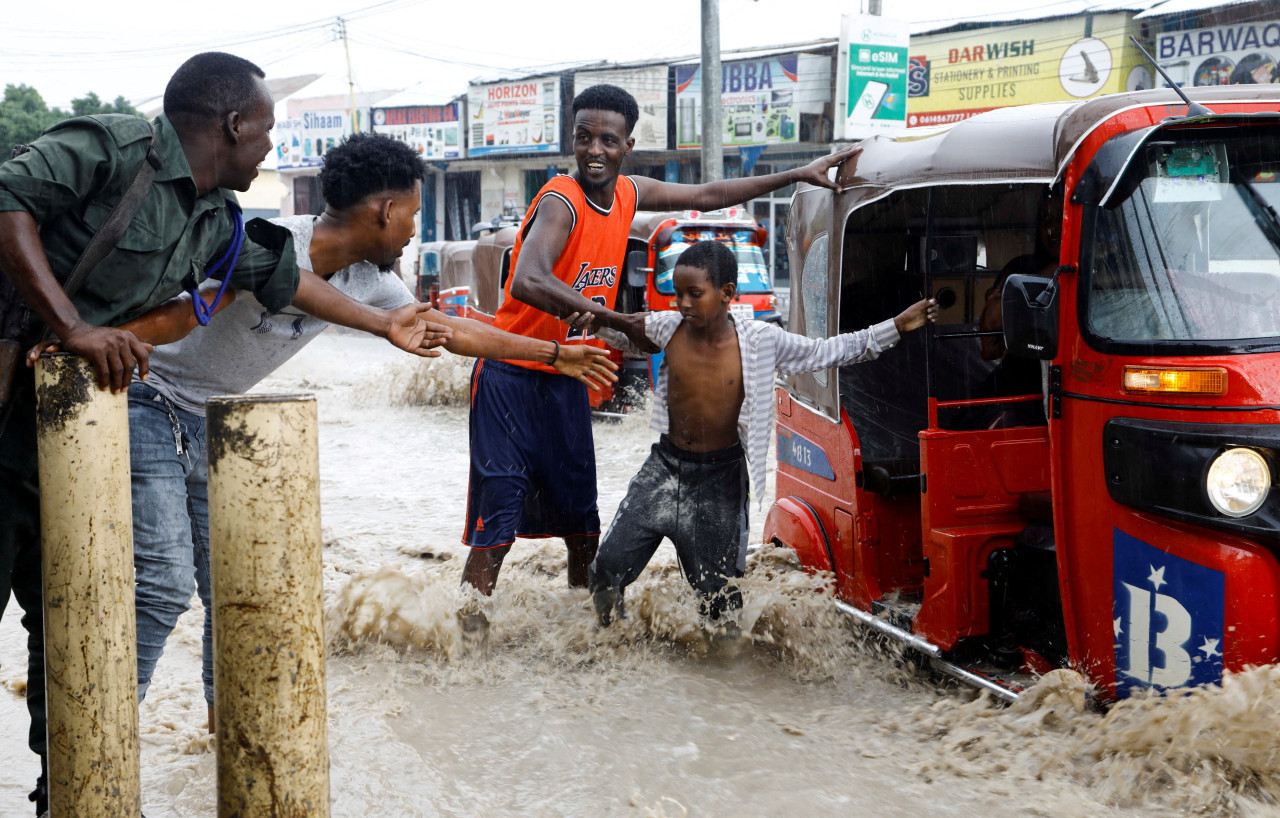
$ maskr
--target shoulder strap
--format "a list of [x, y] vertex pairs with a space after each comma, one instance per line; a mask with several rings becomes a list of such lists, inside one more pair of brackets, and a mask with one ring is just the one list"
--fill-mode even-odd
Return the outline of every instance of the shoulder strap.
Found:
[[152, 185], [156, 172], [163, 167], [163, 162], [155, 147], [153, 133], [146, 156], [124, 194], [81, 254], [63, 286], [64, 291], [68, 297], [73, 296], [81, 287], [89, 274], [116, 245], [123, 236], [136, 214]]

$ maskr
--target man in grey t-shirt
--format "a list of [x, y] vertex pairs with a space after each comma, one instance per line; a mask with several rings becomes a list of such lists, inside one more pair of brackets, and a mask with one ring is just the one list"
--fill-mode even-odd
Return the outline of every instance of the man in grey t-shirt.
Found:
[[[125, 326], [141, 339], [156, 344], [148, 381], [135, 380], [129, 391], [130, 433], [135, 551], [139, 694], [144, 696], [168, 635], [189, 604], [193, 578], [205, 607], [204, 686], [213, 731], [212, 648], [205, 442], [205, 402], [210, 395], [246, 392], [328, 327], [328, 323], [294, 309], [272, 314], [248, 293], [227, 293], [210, 325], [193, 328], [191, 302], [179, 299]], [[425, 167], [414, 150], [388, 137], [360, 133], [328, 152], [320, 180], [327, 207], [321, 216], [298, 216], [274, 220], [293, 231], [299, 266], [325, 278], [351, 301], [341, 323], [389, 335], [397, 312], [421, 308], [390, 267], [414, 232]], [[592, 386], [616, 379], [603, 351], [585, 346], [567, 346], [511, 335], [476, 321], [447, 317], [431, 310], [422, 317], [450, 328], [444, 348], [466, 356], [539, 360]]]

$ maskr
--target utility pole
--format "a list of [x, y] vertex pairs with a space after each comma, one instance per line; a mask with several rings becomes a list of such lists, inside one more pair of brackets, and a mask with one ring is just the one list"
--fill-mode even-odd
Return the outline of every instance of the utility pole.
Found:
[[338, 17], [347, 62], [350, 100], [350, 107], [349, 114], [351, 118], [353, 133], [359, 133], [359, 126], [354, 94], [354, 85], [350, 52], [345, 20], [341, 17]]
[[702, 41], [701, 64], [702, 123], [701, 144], [701, 180], [704, 183], [723, 179], [723, 130], [721, 96], [722, 80], [720, 53], [719, 0], [701, 0], [701, 21]]

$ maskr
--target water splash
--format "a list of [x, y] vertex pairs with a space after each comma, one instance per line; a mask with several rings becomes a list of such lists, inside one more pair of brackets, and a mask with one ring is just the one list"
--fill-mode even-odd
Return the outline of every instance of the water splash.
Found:
[[1046, 676], [1011, 707], [998, 706], [983, 695], [959, 704], [952, 698], [883, 721], [883, 730], [914, 732], [925, 745], [914, 771], [928, 777], [992, 778], [1029, 785], [1046, 780], [1068, 780], [1082, 785], [1101, 803], [1118, 807], [1156, 806], [1199, 814], [1230, 815], [1274, 814], [1280, 802], [1280, 749], [1275, 738], [1280, 730], [1280, 668], [1268, 667], [1225, 676], [1222, 686], [1208, 686], [1164, 694], [1146, 693], [1114, 704], [1103, 713], [1083, 707], [1085, 686], [1055, 672]]

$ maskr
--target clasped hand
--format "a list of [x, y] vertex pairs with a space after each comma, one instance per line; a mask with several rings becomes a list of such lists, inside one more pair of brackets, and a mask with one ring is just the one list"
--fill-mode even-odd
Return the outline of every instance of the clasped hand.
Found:
[[415, 302], [390, 311], [390, 323], [386, 337], [388, 341], [401, 350], [423, 357], [439, 357], [440, 351], [436, 348], [447, 344], [452, 338], [454, 330], [443, 324], [426, 320], [423, 316], [432, 309], [431, 304]]

